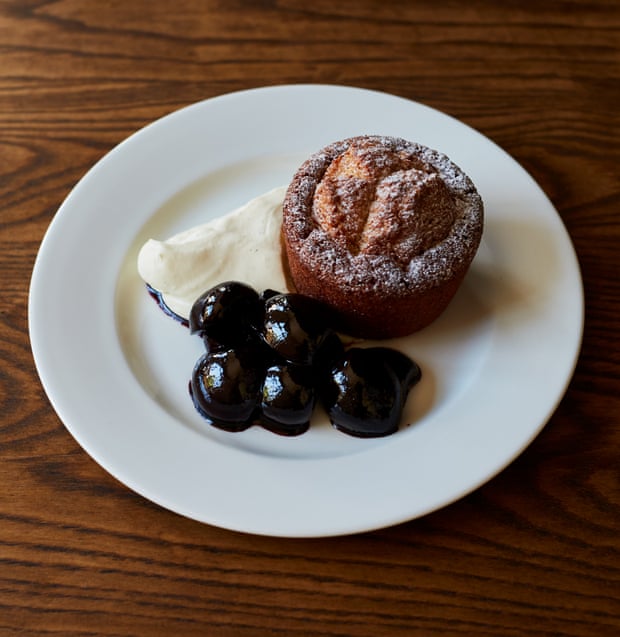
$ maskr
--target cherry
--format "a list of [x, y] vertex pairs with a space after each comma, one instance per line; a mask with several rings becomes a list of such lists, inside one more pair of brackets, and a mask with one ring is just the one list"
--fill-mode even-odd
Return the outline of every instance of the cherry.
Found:
[[231, 281], [220, 284], [208, 290], [196, 300], [191, 309], [189, 320], [190, 333], [197, 333], [223, 343], [237, 343], [245, 339], [251, 326], [260, 320], [261, 310], [261, 304], [258, 293], [251, 287], [240, 282]]
[[260, 422], [266, 429], [285, 435], [298, 435], [308, 430], [315, 401], [315, 393], [312, 374], [309, 368], [282, 362], [271, 365], [266, 371], [263, 383], [260, 407], [261, 411]]
[[303, 295], [294, 293], [273, 295], [265, 300], [263, 323], [260, 333], [265, 343], [286, 361], [300, 365], [311, 365], [316, 354], [329, 334], [328, 325], [328, 315], [325, 308], [321, 303]]
[[254, 352], [247, 349], [227, 349], [204, 354], [195, 365], [190, 382], [190, 391], [196, 409], [206, 420], [215, 426], [230, 431], [242, 431], [250, 426], [257, 407], [262, 380], [263, 370], [262, 360], [258, 360]]
[[415, 363], [400, 353], [386, 348], [351, 348], [333, 365], [329, 375], [324, 379], [320, 390], [322, 400], [332, 424], [336, 428], [351, 435], [361, 437], [377, 437], [392, 434], [398, 429], [407, 393], [410, 388], [419, 378], [419, 369]]

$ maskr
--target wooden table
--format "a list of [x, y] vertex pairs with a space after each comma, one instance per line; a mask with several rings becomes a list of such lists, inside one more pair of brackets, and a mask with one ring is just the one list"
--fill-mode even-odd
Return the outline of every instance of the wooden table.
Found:
[[[122, 0], [3, 0], [0, 4], [0, 261], [1, 265], [0, 336], [3, 364], [0, 376], [0, 635], [145, 635], [546, 635], [595, 636], [620, 634], [619, 488], [620, 408], [620, 260], [618, 256], [620, 189], [620, 6], [611, 0], [554, 2], [470, 2], [270, 1]], [[349, 84], [384, 91], [419, 101], [455, 116], [494, 140], [531, 172], [557, 208], [573, 240], [582, 267], [587, 309], [582, 353], [569, 391], [546, 427], [524, 454], [491, 482], [447, 508], [397, 527], [349, 537], [304, 540], [258, 537], [210, 527], [169, 512], [136, 495], [105, 472], [76, 444], [53, 411], [38, 381], [29, 345], [27, 314], [29, 279], [39, 244], [60, 203], [90, 166], [137, 128], [186, 104], [237, 89], [297, 82]]]

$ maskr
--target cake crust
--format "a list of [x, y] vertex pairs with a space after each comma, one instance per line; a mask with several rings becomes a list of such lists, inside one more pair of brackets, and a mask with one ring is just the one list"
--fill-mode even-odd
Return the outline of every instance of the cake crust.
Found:
[[367, 134], [333, 143], [308, 158], [295, 174], [287, 190], [283, 207], [283, 243], [291, 277], [297, 291], [325, 302], [336, 311], [342, 330], [352, 335], [370, 338], [385, 338], [405, 335], [427, 326], [442, 313], [458, 289], [474, 257], [480, 242], [483, 223], [483, 203], [473, 183], [447, 156], [425, 146], [399, 138]]

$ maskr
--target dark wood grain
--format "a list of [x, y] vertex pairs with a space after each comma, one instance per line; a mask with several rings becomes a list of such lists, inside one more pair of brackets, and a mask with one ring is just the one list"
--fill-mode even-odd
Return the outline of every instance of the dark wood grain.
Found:
[[[134, 0], [0, 0], [0, 350], [0, 636], [305, 635], [545, 635], [592, 636], [620, 634], [620, 318], [620, 219], [620, 9], [613, 1], [485, 2], [258, 1]], [[117, 483], [82, 451], [57, 419], [38, 382], [28, 342], [27, 300], [30, 275], [40, 241], [57, 208], [79, 178], [102, 155], [139, 127], [185, 104], [233, 90], [293, 82], [342, 83], [386, 91], [436, 107], [473, 126], [502, 146], [532, 173], [558, 209], [574, 242], [583, 272], [587, 309], [582, 353], [569, 391], [543, 432], [516, 462], [485, 486], [452, 506], [410, 523], [360, 536], [315, 540], [286, 540], [248, 536], [202, 525], [159, 508]]]

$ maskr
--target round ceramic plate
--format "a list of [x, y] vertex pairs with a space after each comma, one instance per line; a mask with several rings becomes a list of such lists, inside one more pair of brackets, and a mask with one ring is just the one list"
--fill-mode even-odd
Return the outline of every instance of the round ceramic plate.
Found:
[[[82, 447], [113, 476], [141, 495], [182, 515], [220, 527], [259, 534], [295, 537], [327, 536], [370, 530], [412, 519], [449, 504], [485, 483], [518, 456], [541, 430], [561, 399], [574, 368], [582, 335], [583, 297], [579, 268], [571, 242], [556, 211], [532, 178], [508, 155], [482, 135], [446, 115], [412, 101], [376, 92], [340, 86], [297, 85], [264, 88], [225, 95], [189, 106], [147, 126], [113, 149], [84, 176], [59, 209], [42, 243], [32, 277], [29, 314], [32, 349], [43, 386], [61, 420]], [[256, 427], [241, 433], [224, 433], [205, 424], [191, 405], [186, 385], [202, 345], [181, 326], [164, 315], [150, 299], [136, 271], [136, 253], [147, 237], [162, 238], [232, 210], [254, 196], [287, 182], [305, 157], [332, 141], [359, 134], [395, 135], [417, 141], [447, 154], [471, 176], [484, 199], [486, 219], [482, 245], [461, 289], [441, 319], [415, 336], [387, 343], [408, 353], [422, 366], [423, 379], [408, 398], [403, 428], [388, 438], [359, 440], [337, 432], [319, 412], [309, 432], [296, 438], [281, 437]]]

